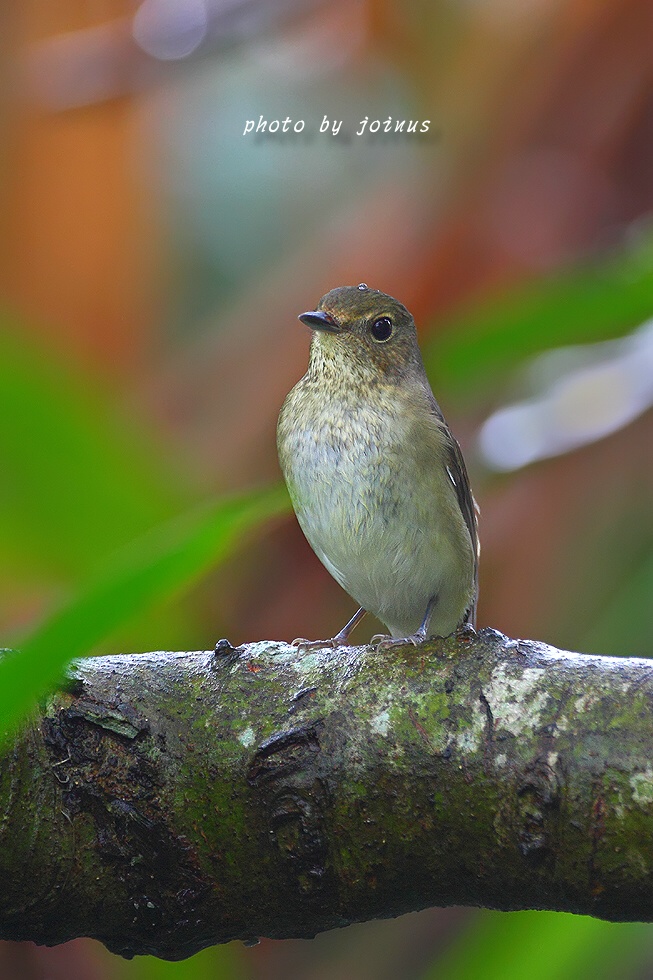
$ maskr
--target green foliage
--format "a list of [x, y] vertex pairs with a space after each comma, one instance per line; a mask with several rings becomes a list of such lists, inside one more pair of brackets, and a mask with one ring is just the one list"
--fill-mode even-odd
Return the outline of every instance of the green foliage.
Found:
[[437, 335], [425, 349], [426, 368], [437, 383], [437, 391], [447, 389], [470, 404], [489, 394], [496, 398], [503, 391], [510, 371], [526, 358], [540, 351], [563, 345], [596, 342], [624, 334], [650, 316], [653, 311], [653, 237], [649, 236], [611, 257], [571, 269], [565, 273], [508, 291], [465, 308], [449, 320], [439, 324]]
[[234, 949], [234, 943], [223, 947], [206, 949], [186, 960], [179, 962], [166, 962], [153, 957], [135, 957], [132, 961], [120, 963], [115, 972], [116, 980], [244, 980], [245, 975], [239, 948]]
[[585, 916], [537, 911], [511, 913], [481, 912], [448, 951], [424, 976], [423, 980], [555, 980], [611, 980], [615, 977], [634, 975], [653, 943], [653, 926], [637, 923], [613, 924]]
[[180, 509], [183, 500], [154, 446], [157, 441], [133, 420], [122, 417], [108, 396], [72, 366], [38, 348], [5, 316], [0, 318], [0, 456], [3, 465], [0, 486], [0, 557], [14, 572], [70, 578], [85, 573], [99, 558]]
[[187, 590], [200, 576], [227, 559], [238, 546], [244, 534], [289, 507], [285, 491], [278, 487], [231, 496], [200, 507], [188, 506], [156, 449], [156, 440], [120, 418], [109, 398], [84, 380], [66, 364], [34, 347], [6, 317], [0, 333], [0, 452], [3, 462], [3, 479], [0, 483], [0, 558], [6, 574], [67, 582], [68, 597], [20, 642], [20, 650], [0, 660], [0, 715], [6, 732], [61, 675], [67, 662], [88, 652], [127, 623], [146, 620], [148, 614], [165, 615], [167, 600]]
[[0, 664], [0, 716], [5, 727], [12, 726], [29, 707], [35, 696], [42, 694], [60, 677], [65, 666], [71, 659], [89, 653], [96, 644], [132, 618], [154, 606], [158, 606], [193, 582], [210, 568], [218, 566], [237, 548], [246, 532], [289, 507], [285, 488], [276, 486], [271, 489], [230, 497], [166, 524], [138, 539], [105, 563], [66, 604], [44, 620], [22, 643], [20, 651], [6, 657]]
[[653, 554], [649, 554], [636, 567], [633, 572], [618, 583], [618, 587], [612, 597], [602, 608], [585, 635], [584, 650], [601, 654], [612, 654], [616, 651], [623, 650], [634, 655], [645, 657], [652, 655], [649, 646], [651, 630], [647, 614], [653, 594]]

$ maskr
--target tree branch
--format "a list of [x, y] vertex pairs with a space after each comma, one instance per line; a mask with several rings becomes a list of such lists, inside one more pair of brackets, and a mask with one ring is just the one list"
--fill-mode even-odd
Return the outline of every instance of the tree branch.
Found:
[[55, 944], [80, 935], [96, 937], [122, 956], [145, 952], [178, 960], [209, 944], [259, 937], [308, 937], [326, 929], [434, 905], [478, 905], [502, 909], [543, 908], [579, 912], [614, 920], [653, 919], [653, 665], [644, 660], [581, 656], [531, 642], [510, 640], [493, 630], [466, 631], [448, 639], [380, 654], [366, 647], [301, 652], [283, 643], [259, 642], [235, 650], [224, 640], [214, 653], [155, 653], [90, 659], [74, 663], [67, 688], [52, 695], [39, 717], [24, 728], [0, 765], [0, 937]]

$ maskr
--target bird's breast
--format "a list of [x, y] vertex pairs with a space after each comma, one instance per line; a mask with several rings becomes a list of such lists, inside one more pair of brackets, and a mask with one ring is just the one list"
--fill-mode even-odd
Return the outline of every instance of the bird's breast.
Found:
[[363, 402], [355, 405], [334, 404], [330, 401], [320, 404], [308, 395], [292, 414], [292, 422], [282, 414], [279, 427], [280, 457], [290, 492], [302, 522], [311, 521], [327, 535], [334, 526], [353, 533], [377, 514], [382, 521], [388, 516], [382, 506], [384, 501], [390, 502], [394, 495], [401, 465], [401, 447], [405, 440], [401, 418], [382, 407], [373, 407]]
[[[279, 422], [279, 448], [282, 467], [300, 525], [319, 558], [346, 591], [386, 623], [405, 623], [405, 628], [417, 629], [429, 599], [449, 577], [459, 578], [458, 562], [471, 560], [463, 554], [466, 535], [447, 473], [437, 454], [414, 444], [419, 440], [413, 416], [394, 402], [372, 404], [362, 401], [347, 406], [316, 400], [311, 393], [293, 392]], [[438, 479], [446, 500], [435, 501]]]

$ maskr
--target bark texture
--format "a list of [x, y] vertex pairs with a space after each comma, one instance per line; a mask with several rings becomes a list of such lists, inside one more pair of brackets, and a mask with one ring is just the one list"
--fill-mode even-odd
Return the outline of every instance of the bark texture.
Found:
[[445, 640], [379, 653], [366, 646], [304, 652], [270, 640], [234, 649], [224, 640], [214, 652], [141, 654], [90, 659], [73, 664], [66, 688], [56, 692], [22, 731], [0, 764], [0, 937], [56, 944], [77, 936], [93, 936], [121, 955], [148, 953], [180, 960], [209, 944], [259, 937], [309, 937], [322, 930], [435, 905], [463, 904], [505, 909], [558, 909], [618, 920], [653, 920], [653, 665], [644, 660], [593, 657], [562, 652], [542, 644], [508, 639], [494, 630], [467, 630]]

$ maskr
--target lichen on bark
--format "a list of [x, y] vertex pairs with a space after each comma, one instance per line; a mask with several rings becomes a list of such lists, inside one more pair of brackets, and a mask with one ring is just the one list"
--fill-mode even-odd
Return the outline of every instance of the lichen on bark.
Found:
[[465, 904], [505, 909], [551, 908], [617, 919], [653, 919], [653, 669], [647, 661], [582, 656], [485, 630], [478, 634], [468, 629], [450, 638], [382, 653], [366, 646], [304, 651], [268, 640], [235, 649], [223, 641], [214, 652], [141, 654], [87, 659], [73, 664], [67, 682], [23, 728], [0, 765], [0, 936], [53, 944], [80, 935], [94, 936], [120, 954], [150, 953], [174, 960], [231, 938], [310, 936], [324, 929], [434, 905]]

